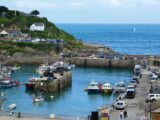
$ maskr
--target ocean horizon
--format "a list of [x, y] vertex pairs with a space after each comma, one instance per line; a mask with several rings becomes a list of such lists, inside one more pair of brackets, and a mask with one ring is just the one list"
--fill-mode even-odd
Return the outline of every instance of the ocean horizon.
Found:
[[136, 55], [134, 54], [143, 55], [160, 55], [160, 29], [160, 24], [134, 24], [99, 24], [95, 23], [97, 24], [90, 23], [92, 24], [85, 23], [87, 24], [75, 23], [70, 24], [66, 23], [58, 24], [60, 23], [56, 24], [59, 28], [64, 30], [70, 33], [71, 34], [77, 39], [83, 40], [84, 42], [91, 43], [96, 43], [111, 47], [114, 50], [122, 54], [127, 54]]

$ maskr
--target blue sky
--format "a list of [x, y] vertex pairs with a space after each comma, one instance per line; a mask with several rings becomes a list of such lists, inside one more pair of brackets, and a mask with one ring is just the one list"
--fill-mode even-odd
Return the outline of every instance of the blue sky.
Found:
[[0, 0], [0, 5], [4, 5], [10, 8], [11, 9], [16, 9], [21, 10], [25, 12], [29, 12], [35, 9], [39, 10], [41, 14], [41, 16], [45, 16], [46, 17], [51, 21], [57, 23], [160, 23], [160, 0]]

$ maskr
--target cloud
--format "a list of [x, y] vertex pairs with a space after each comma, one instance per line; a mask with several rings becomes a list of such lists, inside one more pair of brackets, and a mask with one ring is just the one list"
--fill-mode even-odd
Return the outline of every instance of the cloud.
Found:
[[15, 3], [15, 6], [21, 9], [52, 9], [57, 7], [57, 4], [54, 3], [50, 1], [45, 0], [47, 1], [32, 0], [15, 0], [14, 5]]

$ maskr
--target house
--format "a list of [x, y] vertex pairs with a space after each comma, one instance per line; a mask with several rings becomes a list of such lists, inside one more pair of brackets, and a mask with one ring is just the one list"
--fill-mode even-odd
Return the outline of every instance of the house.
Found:
[[20, 30], [14, 29], [10, 29], [12, 30], [6, 30], [9, 35], [10, 39], [11, 38], [21, 37], [22, 36], [22, 32]]
[[0, 36], [3, 36], [1, 37], [5, 36], [4, 37], [7, 36], [10, 34], [6, 31], [4, 30], [0, 32]]
[[30, 27], [30, 31], [44, 31], [45, 28], [44, 23], [33, 23]]

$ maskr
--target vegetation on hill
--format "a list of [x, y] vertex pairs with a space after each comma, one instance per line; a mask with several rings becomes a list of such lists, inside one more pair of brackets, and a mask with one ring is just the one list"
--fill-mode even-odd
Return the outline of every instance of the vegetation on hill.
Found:
[[[52, 23], [47, 20], [48, 19], [43, 17], [43, 18], [37, 16], [35, 16], [39, 14], [39, 11], [35, 10], [33, 11], [29, 14], [22, 12], [13, 10], [9, 10], [4, 6], [0, 6], [0, 17], [1, 29], [19, 29], [24, 33], [29, 33], [33, 38], [37, 37], [42, 38], [46, 38], [61, 39], [65, 40], [65, 45], [63, 46], [69, 49], [78, 48], [82, 48], [83, 46], [83, 44], [81, 42], [77, 41], [76, 40], [73, 36], [66, 32], [58, 28]], [[42, 32], [38, 31], [31, 31], [30, 32], [29, 27], [36, 22], [44, 23], [45, 27], [45, 31]]]
[[31, 43], [21, 42], [5, 41], [0, 41], [0, 51], [4, 51], [6, 54], [11, 55], [12, 55], [17, 52], [23, 52], [27, 51], [27, 48], [30, 48], [34, 50], [35, 51], [50, 52], [51, 52], [56, 49], [56, 46], [52, 44], [44, 43]]

